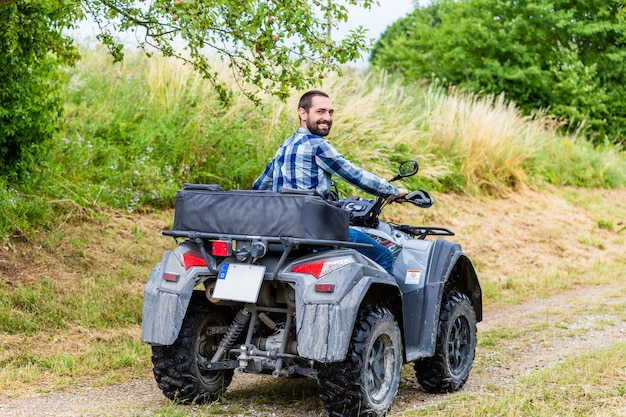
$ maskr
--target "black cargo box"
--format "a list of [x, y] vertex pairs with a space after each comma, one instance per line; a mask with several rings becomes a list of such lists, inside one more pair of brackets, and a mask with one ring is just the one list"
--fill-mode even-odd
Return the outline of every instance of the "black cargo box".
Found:
[[183, 190], [179, 190], [176, 195], [174, 225], [174, 231], [189, 231], [259, 236], [290, 237], [306, 239], [338, 240], [347, 241], [350, 216], [349, 212], [330, 204], [319, 196], [292, 190], [282, 190], [278, 193], [268, 191], [246, 190], [222, 191], [219, 186], [198, 184], [185, 184]]

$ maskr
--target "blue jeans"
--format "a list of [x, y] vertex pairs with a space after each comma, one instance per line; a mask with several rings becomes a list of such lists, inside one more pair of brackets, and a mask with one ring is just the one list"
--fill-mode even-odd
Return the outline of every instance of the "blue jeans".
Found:
[[357, 248], [356, 250], [375, 262], [383, 268], [390, 274], [393, 275], [393, 264], [394, 258], [392, 252], [386, 247], [382, 245], [372, 238], [363, 232], [349, 227], [349, 242], [373, 244], [373, 248]]

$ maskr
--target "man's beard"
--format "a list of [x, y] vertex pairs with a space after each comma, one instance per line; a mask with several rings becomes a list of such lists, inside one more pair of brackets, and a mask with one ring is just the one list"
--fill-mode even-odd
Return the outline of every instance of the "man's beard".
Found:
[[306, 123], [307, 125], [307, 129], [312, 133], [319, 136], [326, 136], [330, 133], [330, 129], [332, 126], [332, 122], [323, 123], [321, 124], [325, 124], [329, 127], [325, 128], [322, 128], [318, 127], [319, 122], [315, 123], [311, 123], [308, 119]]

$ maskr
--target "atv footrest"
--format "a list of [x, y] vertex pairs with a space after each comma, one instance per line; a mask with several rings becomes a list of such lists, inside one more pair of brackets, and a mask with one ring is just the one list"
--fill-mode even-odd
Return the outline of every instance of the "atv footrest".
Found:
[[239, 364], [238, 360], [224, 360], [217, 362], [213, 362], [202, 360], [198, 360], [197, 366], [200, 371], [206, 372], [211, 371], [215, 371], [227, 369], [234, 369], [238, 368]]

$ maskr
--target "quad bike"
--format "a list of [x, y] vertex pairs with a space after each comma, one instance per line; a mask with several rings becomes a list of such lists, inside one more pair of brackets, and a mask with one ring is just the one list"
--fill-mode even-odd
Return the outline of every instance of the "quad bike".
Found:
[[[325, 411], [332, 416], [382, 416], [392, 407], [398, 388], [404, 363], [412, 363], [419, 384], [428, 392], [440, 393], [458, 390], [467, 381], [474, 359], [476, 344], [476, 323], [482, 319], [482, 294], [474, 267], [459, 245], [440, 238], [454, 234], [446, 228], [402, 225], [382, 222], [378, 217], [386, 203], [384, 199], [345, 198], [331, 203], [307, 192], [225, 191], [216, 186], [188, 185], [177, 194], [174, 229], [163, 233], [183, 240], [156, 265], [145, 288], [141, 339], [152, 346], [153, 371], [157, 384], [167, 398], [184, 402], [204, 402], [217, 400], [231, 383], [235, 371], [280, 377], [303, 376], [316, 379]], [[359, 228], [390, 249], [395, 257], [393, 276], [355, 249], [369, 246], [347, 241], [347, 226]], [[405, 200], [427, 209], [434, 201], [424, 190], [408, 194]], [[404, 162], [392, 181], [417, 173], [417, 161]]]

